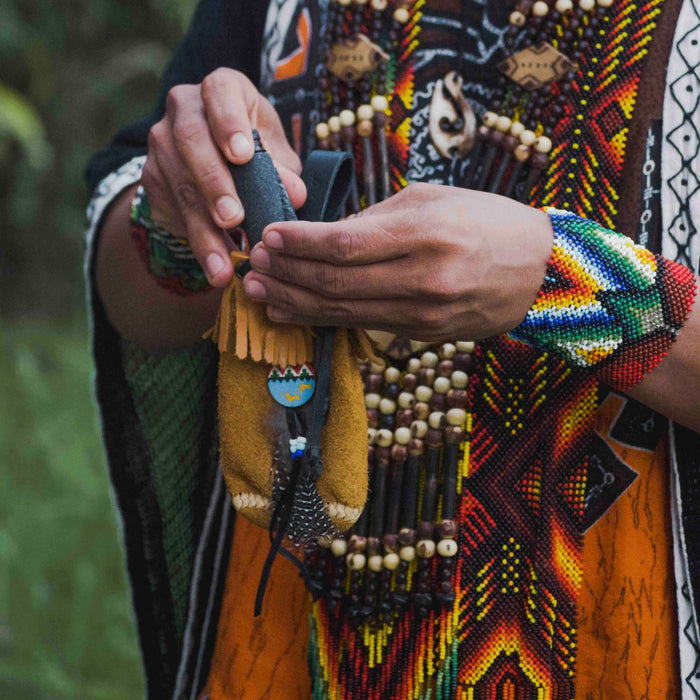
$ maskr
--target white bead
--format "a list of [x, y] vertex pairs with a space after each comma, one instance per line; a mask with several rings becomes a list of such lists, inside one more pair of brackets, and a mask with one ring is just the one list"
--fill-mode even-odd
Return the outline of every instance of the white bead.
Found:
[[455, 540], [451, 539], [443, 539], [438, 543], [437, 547], [437, 551], [440, 556], [446, 558], [453, 557], [457, 554], [458, 546]]
[[404, 8], [397, 8], [393, 15], [394, 19], [401, 24], [405, 24], [409, 19], [410, 15], [408, 9]]
[[444, 343], [440, 348], [439, 352], [439, 356], [444, 359], [452, 359], [457, 351], [456, 346], [451, 343]]
[[397, 368], [393, 367], [388, 367], [384, 373], [384, 377], [385, 381], [389, 384], [397, 383], [400, 378], [400, 372]]
[[473, 353], [476, 344], [472, 341], [459, 341], [456, 343], [457, 351], [462, 354], [469, 354]]
[[318, 139], [320, 140], [328, 138], [330, 134], [330, 131], [327, 123], [321, 122], [316, 125], [315, 133]]
[[516, 160], [521, 163], [526, 161], [530, 156], [530, 147], [525, 145], [521, 143], [515, 148], [513, 153]]
[[374, 409], [378, 408], [381, 400], [381, 396], [376, 393], [369, 393], [365, 395], [365, 404], [366, 408], [370, 409]]
[[353, 552], [348, 554], [346, 558], [346, 562], [349, 568], [356, 571], [361, 570], [365, 567], [366, 563], [366, 558], [364, 554], [357, 552]]
[[549, 6], [547, 4], [544, 0], [537, 0], [533, 6], [532, 11], [533, 15], [539, 17], [543, 17], [547, 15], [549, 10]]
[[510, 132], [513, 137], [519, 138], [525, 128], [521, 122], [517, 121], [513, 121], [510, 128]]
[[551, 151], [552, 145], [552, 140], [545, 136], [540, 136], [535, 143], [535, 150], [540, 153], [545, 154]]
[[371, 104], [372, 108], [375, 113], [380, 112], [385, 112], [388, 107], [388, 102], [387, 98], [383, 95], [374, 95], [371, 100]]
[[522, 12], [518, 11], [513, 11], [509, 16], [509, 24], [519, 27], [524, 25], [526, 20], [526, 16]]
[[396, 402], [390, 399], [386, 398], [381, 398], [379, 405], [379, 409], [382, 414], [387, 415], [393, 415], [396, 411]]
[[409, 373], [415, 374], [420, 370], [422, 366], [420, 360], [417, 358], [410, 358], [408, 362], [407, 369]]
[[579, 7], [586, 12], [590, 12], [595, 6], [595, 0], [579, 0]]
[[337, 538], [332, 541], [331, 546], [331, 550], [334, 556], [339, 557], [347, 555], [347, 543], [345, 539]]
[[372, 3], [372, 8], [376, 10], [382, 11], [386, 9], [388, 2], [387, 0], [372, 0], [371, 5]]
[[484, 125], [490, 128], [495, 126], [498, 116], [495, 112], [487, 112], [484, 114], [483, 121]]
[[452, 408], [447, 411], [446, 415], [447, 421], [450, 425], [459, 427], [463, 425], [466, 421], [467, 417], [467, 413], [464, 409], [456, 408]]
[[381, 555], [374, 555], [370, 556], [367, 562], [368, 567], [371, 571], [378, 572], [382, 571], [383, 567], [383, 559]]
[[462, 371], [457, 370], [452, 373], [451, 378], [451, 383], [453, 388], [459, 389], [463, 389], [467, 387], [468, 383], [468, 375]]
[[443, 427], [443, 420], [445, 416], [444, 412], [434, 411], [429, 415], [428, 422], [431, 429], [438, 430]]
[[357, 112], [357, 116], [358, 120], [371, 120], [374, 114], [374, 110], [370, 104], [363, 104], [358, 108]]
[[418, 402], [428, 403], [431, 397], [432, 397], [433, 391], [430, 387], [422, 386], [418, 386], [415, 391], [415, 396]]
[[328, 121], [329, 130], [333, 133], [338, 133], [341, 127], [340, 120], [339, 116], [331, 116]]
[[377, 429], [373, 428], [369, 427], [371, 428], [368, 428], [368, 445], [373, 445], [376, 443], [377, 437]]
[[526, 129], [520, 136], [520, 143], [526, 146], [530, 146], [534, 143], [537, 138], [536, 134], [532, 130]]
[[412, 562], [415, 558], [416, 554], [415, 548], [411, 546], [405, 546], [401, 548], [399, 555], [401, 560], [408, 562]]
[[433, 384], [433, 388], [436, 393], [441, 394], [446, 394], [449, 390], [451, 386], [450, 378], [440, 376], [436, 378]]
[[498, 117], [495, 127], [496, 125], [497, 130], [503, 133], [507, 133], [510, 129], [512, 122], [510, 118], [504, 115]]
[[355, 116], [354, 112], [348, 109], [346, 109], [341, 111], [339, 117], [341, 126], [346, 127], [352, 126], [355, 122]]
[[612, 4], [614, 0], [597, 0], [597, 4], [601, 7], [605, 8], [609, 8]]
[[414, 395], [410, 393], [406, 392], [402, 392], [398, 398], [398, 403], [401, 408], [406, 409], [411, 409], [415, 404], [416, 399]]
[[420, 540], [417, 544], [416, 549], [416, 553], [418, 557], [426, 559], [434, 556], [436, 550], [436, 546], [434, 540]]
[[337, 0], [339, 3], [340, 4], [344, 6], [348, 6], [351, 4], [352, 0]]
[[394, 440], [397, 444], [402, 445], [408, 445], [411, 439], [411, 430], [407, 427], [400, 427], [395, 430], [394, 435]]
[[380, 429], [377, 434], [376, 443], [378, 445], [381, 447], [390, 447], [393, 442], [393, 434], [391, 430], [385, 429]]
[[420, 420], [416, 420], [411, 425], [411, 431], [413, 436], [417, 439], [421, 439], [425, 437], [429, 428], [427, 422]]
[[432, 368], [436, 367], [439, 361], [439, 358], [437, 354], [433, 352], [424, 352], [421, 357], [421, 362], [422, 366], [428, 368]]
[[570, 12], [573, 8], [573, 2], [570, 0], [557, 0], [555, 6], [556, 10], [562, 14]]
[[389, 553], [384, 556], [383, 561], [384, 568], [388, 570], [394, 570], [398, 568], [400, 561], [399, 555], [395, 553]]

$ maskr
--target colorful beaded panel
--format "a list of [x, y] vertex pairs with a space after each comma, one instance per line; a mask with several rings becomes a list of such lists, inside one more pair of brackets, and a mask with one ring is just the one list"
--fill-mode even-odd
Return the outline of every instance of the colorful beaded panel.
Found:
[[696, 293], [695, 278], [689, 269], [650, 252], [627, 237], [570, 213], [548, 209], [554, 232], [554, 245], [542, 289], [522, 324], [510, 333], [511, 337], [559, 354], [574, 366], [595, 369], [601, 380], [620, 390], [629, 389], [657, 366], [669, 350], [688, 314]]
[[158, 226], [153, 222], [149, 204], [143, 187], [139, 186], [131, 207], [131, 232], [140, 254], [153, 278], [167, 290], [183, 296], [203, 291], [210, 288], [205, 273], [193, 254], [187, 240], [177, 238], [168, 231]]

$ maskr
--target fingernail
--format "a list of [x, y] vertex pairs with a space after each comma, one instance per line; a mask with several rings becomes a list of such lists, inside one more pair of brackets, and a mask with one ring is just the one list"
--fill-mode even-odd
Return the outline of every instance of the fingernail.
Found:
[[268, 252], [262, 246], [258, 245], [252, 251], [250, 257], [252, 264], [254, 268], [263, 271], [268, 271], [270, 266], [270, 257]]
[[206, 257], [206, 268], [208, 276], [211, 279], [215, 277], [225, 266], [225, 263], [221, 256], [215, 253], [212, 253]]
[[252, 153], [252, 145], [249, 139], [244, 134], [239, 132], [233, 135], [230, 145], [233, 155], [239, 158], [243, 158], [246, 157]]
[[265, 299], [266, 295], [266, 290], [263, 284], [256, 280], [246, 279], [244, 282], [244, 287], [246, 294], [256, 299]]
[[280, 250], [283, 248], [283, 240], [281, 234], [278, 232], [273, 230], [265, 233], [263, 237], [263, 243], [270, 248]]
[[216, 207], [219, 217], [224, 221], [230, 221], [239, 217], [241, 210], [240, 205], [230, 196], [222, 196], [217, 202]]

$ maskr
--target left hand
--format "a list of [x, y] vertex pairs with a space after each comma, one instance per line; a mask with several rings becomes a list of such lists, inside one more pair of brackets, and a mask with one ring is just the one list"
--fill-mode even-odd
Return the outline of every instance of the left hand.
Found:
[[262, 242], [251, 253], [252, 272], [247, 275], [243, 285], [248, 296], [268, 303], [268, 315], [274, 321], [313, 326], [349, 326], [388, 331], [407, 338], [432, 342], [454, 339], [476, 340], [512, 330], [522, 321], [541, 287], [552, 246], [552, 230], [546, 213], [496, 195], [439, 185], [415, 184], [360, 214], [335, 223], [279, 222], [265, 230]]

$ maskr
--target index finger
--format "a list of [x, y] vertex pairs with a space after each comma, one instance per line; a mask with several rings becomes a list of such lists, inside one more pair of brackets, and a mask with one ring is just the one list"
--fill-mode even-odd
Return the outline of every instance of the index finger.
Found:
[[391, 218], [382, 216], [351, 217], [350, 218], [333, 223], [298, 221], [280, 222], [272, 224], [266, 228], [263, 234], [263, 242], [266, 247], [294, 257], [325, 261], [339, 266], [350, 265], [360, 265], [396, 259], [407, 256], [410, 251], [405, 239], [395, 234], [390, 226]]

